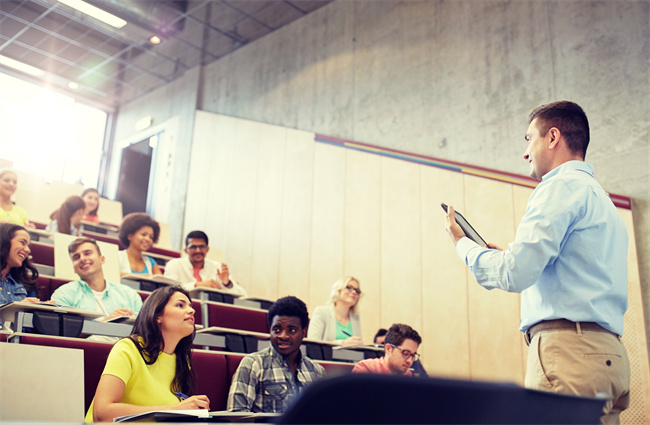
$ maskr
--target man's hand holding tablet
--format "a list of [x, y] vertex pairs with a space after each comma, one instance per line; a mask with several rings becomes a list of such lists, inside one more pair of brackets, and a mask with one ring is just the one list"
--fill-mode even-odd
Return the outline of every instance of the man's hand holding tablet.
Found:
[[454, 211], [452, 206], [447, 207], [445, 203], [440, 204], [447, 214], [447, 231], [451, 237], [455, 244], [463, 237], [466, 236], [478, 244], [483, 247], [491, 247], [478, 233], [460, 213]]

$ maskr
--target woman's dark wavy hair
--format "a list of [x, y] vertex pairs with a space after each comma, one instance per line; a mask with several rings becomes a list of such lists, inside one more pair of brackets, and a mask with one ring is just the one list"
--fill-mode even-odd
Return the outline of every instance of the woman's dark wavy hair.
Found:
[[77, 196], [69, 196], [58, 210], [54, 211], [50, 216], [52, 220], [56, 219], [59, 233], [71, 234], [71, 225], [70, 221], [73, 214], [80, 209], [85, 209], [85, 203], [81, 197]]
[[[0, 270], [4, 269], [8, 263], [8, 258], [11, 247], [11, 241], [15, 235], [16, 232], [20, 230], [25, 230], [23, 226], [7, 223], [0, 223]], [[37, 269], [33, 266], [28, 258], [26, 258], [20, 267], [15, 267], [10, 269], [9, 273], [16, 281], [21, 283], [26, 286], [29, 292], [34, 289], [35, 282], [39, 275]]]
[[128, 236], [136, 233], [141, 227], [148, 226], [152, 228], [154, 233], [153, 242], [157, 244], [160, 233], [160, 227], [157, 221], [156, 221], [146, 213], [135, 212], [126, 215], [123, 220], [119, 230], [119, 240], [125, 248], [128, 248], [130, 244]]
[[[97, 193], [98, 197], [99, 195], [99, 193], [97, 189], [93, 188], [86, 188], [81, 194], [80, 196], [83, 200], [83, 197], [87, 194], [91, 192]], [[93, 216], [97, 216], [98, 215], [99, 201], [98, 204], [96, 208], [87, 215]]]
[[[164, 346], [164, 341], [160, 326], [156, 319], [163, 313], [165, 307], [174, 293], [179, 292], [191, 299], [188, 292], [178, 285], [164, 286], [155, 290], [145, 301], [137, 317], [131, 335], [127, 337], [132, 340], [139, 351], [146, 364], [150, 365], [156, 362], [160, 352]], [[175, 349], [176, 359], [176, 373], [171, 385], [172, 392], [180, 392], [193, 396], [195, 389], [195, 376], [191, 364], [191, 349], [196, 331], [189, 335], [181, 339]]]

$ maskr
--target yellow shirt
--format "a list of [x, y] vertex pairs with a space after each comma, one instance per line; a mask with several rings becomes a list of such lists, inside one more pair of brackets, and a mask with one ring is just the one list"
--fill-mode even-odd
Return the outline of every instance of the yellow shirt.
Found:
[[[171, 384], [174, 378], [176, 369], [176, 355], [160, 352], [157, 361], [151, 365], [146, 364], [132, 340], [126, 338], [117, 342], [110, 352], [102, 375], [106, 374], [116, 376], [125, 383], [125, 388], [120, 402], [140, 406], [171, 405], [180, 402], [179, 398], [172, 393]], [[93, 401], [85, 418], [85, 422], [93, 422]]]
[[28, 223], [27, 213], [23, 208], [16, 205], [13, 205], [11, 210], [7, 212], [4, 208], [0, 208], [0, 222], [7, 222], [23, 226]]

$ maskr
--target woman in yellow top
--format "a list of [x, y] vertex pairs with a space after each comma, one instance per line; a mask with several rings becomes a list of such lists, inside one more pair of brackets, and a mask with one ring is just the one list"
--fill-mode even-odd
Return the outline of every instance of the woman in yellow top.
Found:
[[86, 422], [111, 422], [115, 417], [157, 410], [176, 410], [209, 409], [209, 401], [206, 395], [192, 395], [194, 390], [194, 374], [191, 368], [191, 347], [195, 334], [194, 313], [188, 293], [179, 286], [166, 286], [156, 290], [147, 298], [138, 315], [131, 335], [118, 341], [109, 354], [105, 368], [98, 384], [93, 402], [86, 416]]
[[29, 222], [26, 211], [12, 202], [11, 198], [16, 191], [17, 187], [17, 175], [14, 171], [7, 169], [0, 171], [0, 222], [7, 222], [31, 228], [36, 227], [31, 223]]

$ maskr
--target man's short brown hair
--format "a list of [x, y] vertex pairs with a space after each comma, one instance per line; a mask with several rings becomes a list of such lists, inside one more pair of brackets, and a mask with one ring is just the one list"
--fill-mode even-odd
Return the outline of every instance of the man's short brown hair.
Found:
[[393, 324], [388, 330], [384, 343], [386, 345], [391, 344], [395, 346], [399, 346], [403, 343], [405, 339], [410, 339], [414, 341], [420, 346], [422, 340], [419, 334], [414, 329], [407, 325], [403, 324]]
[[93, 239], [86, 237], [79, 237], [69, 244], [68, 250], [70, 255], [71, 255], [75, 252], [76, 252], [79, 247], [80, 246], [85, 243], [90, 243], [94, 245], [96, 249], [98, 254], [101, 256], [101, 251], [96, 241]]

